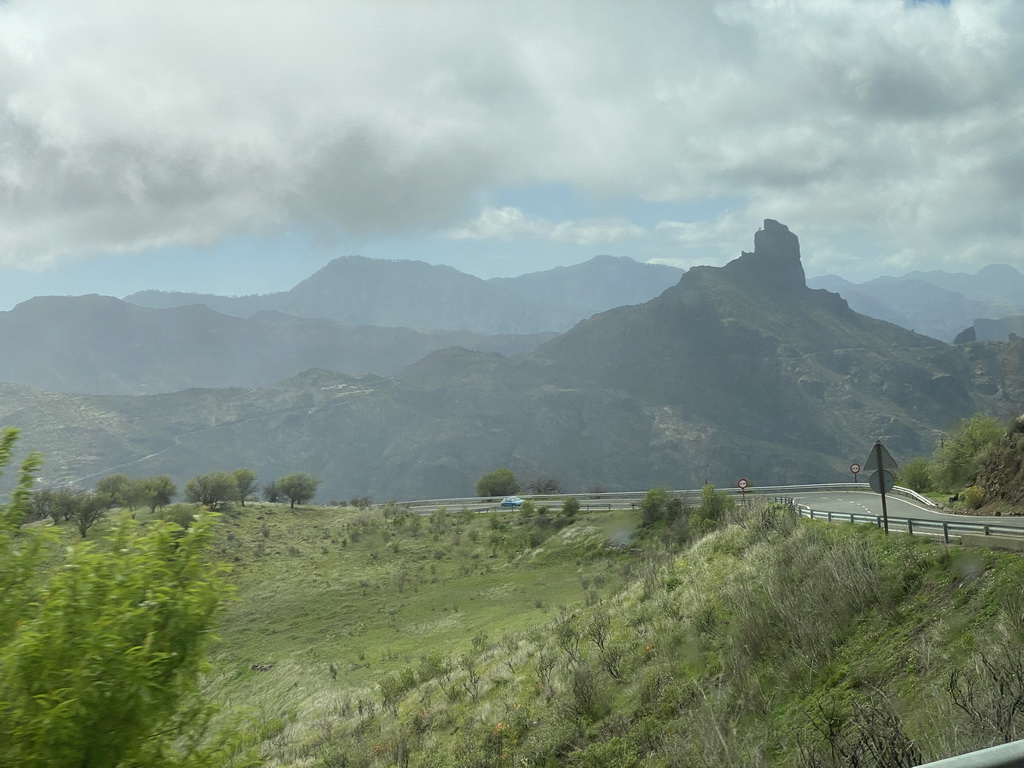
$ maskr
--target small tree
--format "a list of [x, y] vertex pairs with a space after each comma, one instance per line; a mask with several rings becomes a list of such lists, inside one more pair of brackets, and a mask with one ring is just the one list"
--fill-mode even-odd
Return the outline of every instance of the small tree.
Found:
[[518, 492], [518, 484], [514, 475], [509, 468], [500, 468], [482, 476], [476, 483], [476, 492], [478, 496], [485, 497], [508, 496]]
[[258, 489], [257, 476], [255, 472], [247, 468], [236, 469], [233, 475], [240, 504], [244, 507], [246, 498], [253, 496]]
[[43, 490], [33, 493], [33, 505], [36, 510], [41, 513], [45, 511], [55, 524], [69, 520], [74, 510], [77, 497], [83, 493], [82, 489], [67, 487]]
[[262, 494], [265, 501], [272, 503], [279, 503], [283, 501], [285, 497], [279, 486], [277, 481], [272, 481], [262, 486]]
[[237, 489], [232, 475], [222, 471], [219, 471], [191, 478], [186, 485], [185, 492], [186, 500], [193, 503], [198, 503], [212, 509], [237, 497]]
[[306, 473], [296, 472], [285, 476], [277, 481], [277, 486], [284, 497], [288, 499], [292, 509], [297, 504], [303, 504], [312, 500], [315, 496], [320, 480]]
[[96, 524], [109, 510], [117, 505], [114, 499], [109, 495], [100, 493], [90, 493], [82, 491], [70, 497], [70, 511], [69, 518], [76, 526], [82, 538], [86, 537], [88, 530]]
[[110, 498], [112, 507], [119, 507], [134, 511], [140, 502], [141, 488], [141, 483], [131, 479], [122, 474], [113, 474], [100, 479], [96, 484], [96, 492]]
[[926, 458], [916, 457], [899, 469], [898, 478], [900, 484], [919, 493], [924, 493], [930, 490], [932, 484], [929, 463]]
[[61, 518], [61, 511], [58, 507], [57, 500], [57, 491], [50, 489], [43, 489], [32, 492], [31, 503], [31, 517], [35, 519], [42, 520], [52, 518], [54, 523], [58, 523]]
[[664, 519], [669, 498], [669, 493], [665, 488], [650, 489], [645, 495], [640, 504], [643, 526], [649, 526], [653, 525]]
[[524, 484], [523, 488], [527, 492], [540, 495], [554, 495], [562, 492], [560, 484], [556, 478], [548, 476], [544, 476], [531, 480]]
[[580, 511], [581, 507], [580, 501], [575, 497], [568, 497], [563, 501], [561, 513], [564, 518], [571, 522], [577, 517]]
[[160, 475], [143, 479], [139, 482], [139, 499], [141, 503], [149, 507], [155, 513], [160, 508], [170, 504], [177, 492], [177, 488], [170, 476], [166, 475]]

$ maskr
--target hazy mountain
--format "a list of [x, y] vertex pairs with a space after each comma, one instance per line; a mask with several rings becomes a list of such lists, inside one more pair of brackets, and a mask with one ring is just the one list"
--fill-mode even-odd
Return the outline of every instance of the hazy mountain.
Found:
[[508, 278], [493, 278], [487, 282], [508, 288], [523, 296], [544, 300], [554, 305], [561, 304], [579, 308], [579, 319], [616, 307], [646, 302], [678, 282], [684, 270], [666, 265], [640, 263], [627, 257], [600, 255], [580, 264]]
[[864, 283], [856, 284], [831, 275], [810, 279], [807, 285], [840, 293], [854, 310], [951, 343], [959, 332], [979, 318], [998, 318], [1024, 312], [1024, 275], [1008, 265], [991, 265], [974, 275], [936, 271], [915, 271], [901, 277], [880, 277]]
[[163, 309], [147, 309], [110, 297], [93, 295], [77, 297], [41, 297], [22, 303], [9, 312], [0, 312], [0, 379], [53, 391], [106, 394], [133, 394], [168, 392], [194, 387], [265, 387], [314, 366], [354, 374], [373, 373], [387, 376], [438, 349], [459, 345], [474, 349], [512, 354], [524, 354], [550, 338], [553, 334], [484, 336], [465, 332], [444, 332], [344, 325], [330, 320], [295, 317], [272, 311], [261, 311], [248, 318], [229, 316], [200, 305]]
[[194, 390], [149, 397], [60, 396], [11, 387], [0, 389], [0, 423], [23, 426], [27, 445], [48, 453], [47, 480], [80, 478], [117, 471], [140, 475], [168, 472], [180, 482], [201, 472], [249, 465], [267, 479], [298, 469], [323, 477], [321, 500], [366, 496], [403, 499], [471, 494], [476, 478], [497, 466], [510, 466], [521, 478], [554, 475], [569, 489], [671, 486], [730, 485], [743, 475], [754, 485], [848, 479], [848, 464], [863, 460], [876, 437], [901, 461], [931, 452], [941, 431], [978, 409], [1008, 417], [1024, 398], [1019, 362], [1024, 340], [952, 346], [855, 312], [837, 294], [805, 287], [796, 236], [771, 219], [755, 236], [755, 250], [721, 268], [691, 268], [676, 285], [644, 305], [617, 308], [588, 319], [522, 359], [450, 347], [433, 353], [389, 379], [310, 371], [268, 389]]
[[223, 313], [247, 317], [261, 310], [274, 310], [297, 316], [326, 318], [349, 324], [443, 330], [466, 330], [484, 334], [553, 332], [564, 331], [586, 316], [613, 306], [648, 300], [678, 280], [680, 270], [658, 265], [645, 265], [626, 258], [599, 257], [580, 265], [506, 279], [482, 280], [446, 266], [435, 266], [419, 261], [392, 261], [351, 256], [336, 259], [288, 291], [258, 296], [228, 297], [203, 294], [144, 291], [127, 296], [125, 300], [141, 306], [162, 308], [202, 304]]
[[1024, 275], [1010, 265], [988, 265], [975, 274], [963, 273], [949, 273], [941, 271], [917, 271], [909, 273], [901, 278], [891, 277], [881, 277], [871, 283], [899, 282], [903, 280], [919, 280], [947, 290], [959, 293], [967, 298], [989, 303], [1002, 303], [1019, 306], [1024, 299]]
[[1009, 339], [1011, 334], [1024, 337], [1024, 314], [995, 319], [979, 318], [974, 321], [972, 325], [956, 336], [954, 340], [955, 343], [963, 343], [969, 341], [1004, 341]]

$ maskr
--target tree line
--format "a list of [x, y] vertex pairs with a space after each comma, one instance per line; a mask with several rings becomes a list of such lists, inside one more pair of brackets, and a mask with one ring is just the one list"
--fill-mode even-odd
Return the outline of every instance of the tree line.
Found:
[[[72, 486], [32, 491], [30, 495], [29, 504], [32, 516], [38, 519], [51, 519], [54, 523], [71, 522], [82, 537], [109, 511], [118, 508], [127, 510], [133, 518], [139, 509], [148, 508], [154, 515], [169, 506], [178, 494], [178, 488], [169, 475], [162, 475], [133, 479], [121, 473], [100, 478], [92, 490]], [[186, 502], [215, 510], [235, 501], [244, 507], [246, 502], [260, 494], [267, 501], [273, 503], [306, 504], [314, 499], [320, 480], [305, 472], [294, 472], [260, 486], [256, 472], [248, 468], [240, 468], [232, 472], [218, 471], [193, 477], [185, 485], [183, 495]]]

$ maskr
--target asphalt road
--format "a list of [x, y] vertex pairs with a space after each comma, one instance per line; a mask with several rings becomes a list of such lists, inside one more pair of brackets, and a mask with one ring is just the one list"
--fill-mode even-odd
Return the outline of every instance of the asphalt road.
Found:
[[[907, 531], [907, 524], [901, 519], [908, 518], [912, 519], [913, 532], [937, 536], [970, 532], [969, 527], [988, 525], [992, 526], [991, 533], [1024, 533], [1024, 517], [1003, 516], [989, 517], [943, 513], [908, 498], [887, 494], [886, 503], [890, 530]], [[815, 517], [832, 513], [833, 521], [843, 521], [851, 514], [881, 516], [881, 495], [872, 492], [858, 491], [830, 491], [812, 492], [808, 491], [793, 495], [796, 504], [815, 510]], [[947, 524], [944, 535], [942, 524]]]
[[[806, 492], [794, 495], [795, 503], [813, 508], [815, 511], [830, 512], [837, 514], [859, 514], [882, 515], [881, 496], [875, 492], [861, 491], [840, 492], [834, 491]], [[987, 523], [1024, 528], [1024, 517], [986, 517], [944, 513], [930, 508], [913, 500], [887, 493], [886, 503], [889, 516], [949, 522]]]
[[[941, 523], [948, 523], [951, 530], [988, 524], [1000, 528], [1012, 528], [1024, 531], [1024, 517], [982, 517], [939, 512], [924, 504], [899, 495], [887, 494], [886, 501], [891, 530], [906, 530], [906, 524], [899, 521], [906, 517], [923, 524], [915, 527], [915, 531], [923, 533], [942, 533]], [[767, 490], [767, 497], [783, 495], [801, 506], [813, 509], [816, 516], [826, 517], [829, 512], [838, 521], [849, 519], [849, 515], [872, 516], [881, 517], [881, 495], [867, 490], [795, 490], [791, 492], [780, 490], [777, 495]], [[621, 495], [609, 494], [599, 498], [579, 496], [583, 511], [629, 509], [639, 505], [640, 494]], [[449, 513], [465, 509], [475, 512], [489, 512], [498, 508], [495, 501], [480, 501], [475, 499], [449, 500], [446, 506]], [[414, 502], [412, 506], [417, 513], [428, 514], [441, 505], [438, 501]], [[561, 499], [536, 500], [537, 507], [547, 503], [554, 511], [561, 508]], [[748, 498], [758, 498], [757, 491], [751, 491]]]

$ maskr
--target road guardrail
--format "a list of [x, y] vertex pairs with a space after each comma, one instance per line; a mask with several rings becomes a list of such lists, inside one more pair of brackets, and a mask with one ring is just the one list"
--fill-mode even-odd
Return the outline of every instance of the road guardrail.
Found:
[[[1006, 535], [1019, 536], [1024, 535], [1024, 531], [1021, 527], [984, 523], [974, 523], [963, 521], [945, 521], [900, 517], [888, 515], [889, 528], [902, 529], [912, 535], [941, 535], [945, 543], [950, 543], [950, 533], [982, 533], [986, 535]], [[828, 511], [817, 511], [806, 505], [794, 505], [801, 516], [814, 520], [823, 520], [830, 522], [871, 523], [880, 528], [884, 525], [882, 516], [862, 513], [840, 513]]]

